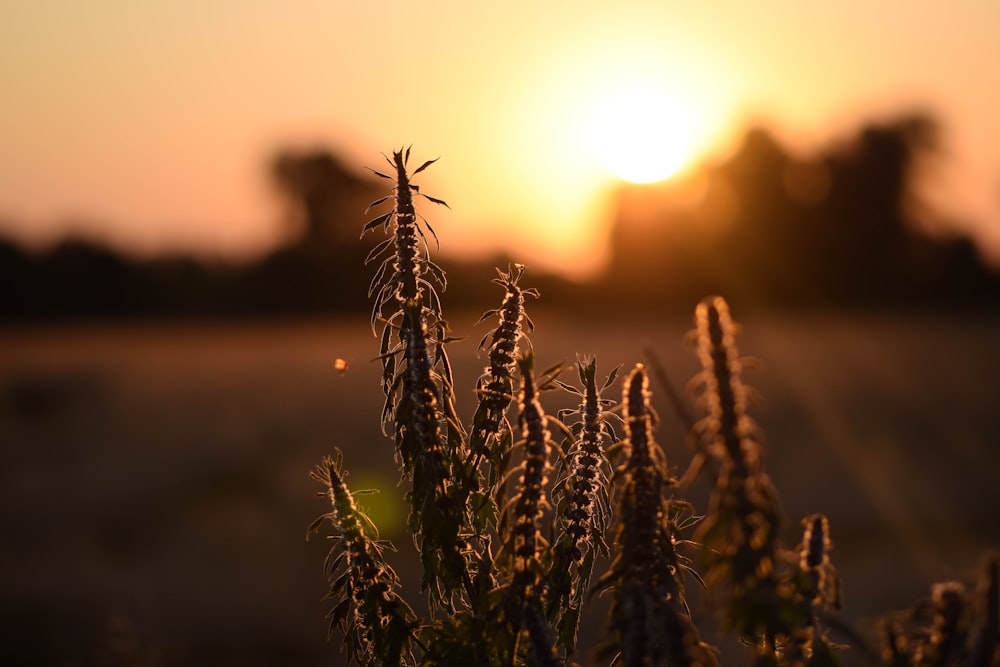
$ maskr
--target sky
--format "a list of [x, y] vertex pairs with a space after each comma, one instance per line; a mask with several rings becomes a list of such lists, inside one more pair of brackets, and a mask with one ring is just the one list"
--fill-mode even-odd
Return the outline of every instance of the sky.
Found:
[[791, 0], [660, 2], [463, 2], [198, 0], [12, 0], [0, 9], [0, 231], [35, 244], [49, 243], [67, 232], [82, 233], [143, 254], [191, 250], [224, 256], [262, 252], [280, 238], [283, 208], [267, 176], [266, 160], [281, 148], [329, 147], [357, 170], [383, 165], [381, 154], [411, 144], [415, 162], [441, 157], [418, 181], [427, 193], [447, 200], [452, 209], [424, 206], [449, 251], [475, 258], [501, 248], [542, 266], [584, 276], [605, 260], [607, 224], [617, 171], [607, 145], [622, 145], [618, 133], [646, 127], [637, 110], [644, 109], [667, 138], [643, 153], [659, 155], [683, 169], [725, 157], [748, 124], [764, 124], [795, 150], [809, 152], [850, 137], [860, 124], [917, 109], [933, 112], [943, 123], [943, 157], [925, 195], [935, 208], [981, 240], [989, 255], [1000, 262], [1000, 3], [990, 0], [805, 3]]

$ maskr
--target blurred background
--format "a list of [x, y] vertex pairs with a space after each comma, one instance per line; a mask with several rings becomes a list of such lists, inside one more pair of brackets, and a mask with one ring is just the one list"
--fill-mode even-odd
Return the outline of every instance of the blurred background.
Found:
[[[485, 362], [474, 349], [487, 327], [473, 323], [503, 295], [488, 280], [510, 260], [528, 264], [525, 284], [541, 288], [532, 340], [543, 366], [593, 353], [605, 370], [658, 357], [678, 388], [698, 371], [686, 336], [694, 306], [706, 294], [723, 294], [745, 328], [740, 350], [762, 362], [747, 378], [767, 399], [753, 413], [767, 435], [768, 465], [785, 503], [787, 545], [797, 542], [801, 516], [828, 513], [845, 592], [844, 621], [863, 630], [887, 610], [908, 606], [944, 577], [971, 580], [983, 550], [1000, 546], [998, 381], [1000, 321], [1000, 92], [1000, 5], [973, 0], [956, 5], [842, 2], [818, 8], [780, 0], [763, 3], [468, 3], [66, 2], [6, 4], [0, 11], [0, 492], [5, 537], [0, 552], [0, 663], [23, 665], [342, 664], [336, 640], [326, 643], [322, 538], [304, 539], [305, 527], [326, 508], [306, 474], [333, 447], [343, 448], [352, 486], [383, 491], [363, 500], [400, 553], [396, 560], [410, 600], [419, 598], [390, 442], [379, 431], [381, 396], [366, 294], [374, 267], [362, 265], [378, 234], [358, 240], [368, 203], [387, 194], [382, 154], [412, 144], [414, 165], [440, 157], [416, 182], [451, 207], [419, 202], [443, 242], [436, 259], [449, 273], [444, 311], [460, 341], [451, 346], [461, 413], [472, 416], [474, 382]], [[683, 429], [658, 388], [660, 440], [679, 472], [691, 458]], [[553, 394], [548, 412], [571, 403]], [[587, 621], [598, 635], [601, 609]]]

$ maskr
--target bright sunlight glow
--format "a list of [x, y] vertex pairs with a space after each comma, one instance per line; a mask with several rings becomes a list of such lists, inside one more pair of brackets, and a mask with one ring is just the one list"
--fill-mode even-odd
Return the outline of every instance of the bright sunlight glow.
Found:
[[694, 123], [689, 109], [685, 108], [681, 101], [653, 83], [639, 82], [610, 87], [594, 104], [587, 140], [595, 154], [596, 159], [619, 178], [636, 183], [649, 183], [665, 179], [677, 173], [685, 164], [692, 152], [695, 140]]

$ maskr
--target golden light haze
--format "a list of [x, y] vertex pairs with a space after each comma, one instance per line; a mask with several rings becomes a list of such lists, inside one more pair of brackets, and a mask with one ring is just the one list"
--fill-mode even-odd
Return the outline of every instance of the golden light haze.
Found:
[[43, 0], [5, 4], [0, 12], [0, 228], [39, 244], [74, 228], [147, 253], [168, 249], [194, 249], [218, 253], [247, 253], [267, 248], [280, 234], [280, 207], [267, 179], [266, 160], [280, 147], [330, 146], [350, 165], [379, 167], [380, 153], [411, 144], [416, 159], [442, 158], [418, 180], [427, 193], [447, 199], [453, 210], [425, 211], [445, 238], [446, 251], [474, 256], [506, 248], [529, 263], [581, 274], [600, 266], [612, 181], [599, 127], [611, 132], [614, 122], [593, 120], [624, 80], [658, 88], [678, 112], [663, 122], [686, 127], [688, 162], [725, 155], [748, 122], [762, 122], [799, 150], [846, 135], [860, 122], [910, 108], [928, 109], [944, 123], [945, 158], [926, 195], [952, 218], [967, 221], [1000, 259], [1000, 145], [995, 128], [1000, 112], [1000, 4], [987, 0], [954, 3], [910, 2], [623, 2], [479, 3], [439, 2], [153, 2]]

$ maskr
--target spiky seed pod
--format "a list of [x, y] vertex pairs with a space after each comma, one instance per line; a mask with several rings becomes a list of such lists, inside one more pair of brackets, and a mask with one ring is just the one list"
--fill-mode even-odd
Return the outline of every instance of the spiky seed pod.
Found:
[[[410, 150], [392, 152], [392, 159], [386, 158], [393, 169], [393, 176], [372, 169], [377, 176], [394, 181], [392, 193], [372, 203], [369, 208], [376, 207], [391, 200], [394, 204], [389, 211], [376, 217], [364, 226], [362, 235], [381, 226], [388, 236], [370, 252], [365, 264], [382, 259], [369, 287], [369, 297], [374, 297], [371, 320], [373, 331], [380, 319], [384, 322], [381, 338], [380, 358], [383, 364], [382, 384], [386, 399], [383, 415], [384, 424], [391, 420], [396, 393], [399, 388], [400, 357], [405, 355], [405, 347], [419, 335], [433, 363], [434, 380], [440, 385], [446, 408], [450, 407], [451, 389], [451, 371], [443, 345], [449, 341], [447, 324], [443, 319], [438, 291], [446, 288], [445, 272], [431, 260], [424, 228], [437, 240], [433, 230], [425, 219], [417, 214], [413, 202], [414, 195], [422, 196], [430, 201], [447, 206], [446, 202], [422, 194], [410, 179], [437, 160], [426, 161], [409, 175], [407, 168]], [[407, 308], [417, 308], [417, 317], [406, 317]]]
[[[565, 458], [560, 462], [558, 478], [552, 493], [556, 501], [556, 518], [557, 534], [549, 576], [549, 613], [559, 630], [559, 643], [571, 654], [575, 648], [581, 610], [585, 595], [590, 587], [596, 555], [609, 556], [605, 535], [611, 515], [610, 498], [611, 465], [605, 450], [618, 439], [610, 423], [612, 416], [607, 410], [615, 402], [602, 398], [601, 394], [616, 378], [618, 367], [611, 372], [599, 390], [596, 378], [596, 359], [579, 359], [576, 365], [581, 383], [580, 389], [557, 381], [562, 388], [581, 397], [582, 401], [576, 413], [581, 419], [570, 428], [575, 437]], [[559, 414], [562, 419], [568, 412]]]
[[928, 638], [918, 646], [915, 656], [915, 664], [937, 667], [945, 667], [962, 664], [966, 656], [966, 641], [968, 637], [971, 611], [967, 603], [966, 587], [960, 582], [949, 581], [935, 584], [932, 588], [933, 619]]
[[518, 469], [514, 471], [518, 476], [515, 494], [504, 510], [504, 520], [508, 527], [504, 542], [503, 561], [509, 563], [511, 578], [505, 593], [505, 613], [516, 634], [526, 631], [531, 644], [531, 654], [547, 663], [553, 655], [554, 638], [545, 623], [542, 608], [543, 590], [541, 555], [548, 545], [541, 533], [541, 525], [548, 506], [545, 490], [548, 480], [552, 442], [546, 416], [540, 401], [538, 387], [533, 369], [533, 356], [529, 353], [518, 360], [521, 382], [519, 397], [520, 413], [519, 422], [522, 439], [523, 459]]
[[840, 608], [840, 584], [830, 558], [833, 545], [830, 535], [829, 521], [824, 514], [814, 514], [804, 518], [802, 523], [804, 527], [802, 542], [799, 551], [799, 570], [806, 575], [807, 586], [802, 592], [808, 603], [817, 607]]
[[443, 201], [422, 195], [410, 179], [436, 161], [428, 160], [410, 174], [406, 171], [410, 149], [392, 153], [393, 176], [374, 170], [374, 174], [395, 182], [393, 193], [371, 204], [376, 207], [392, 198], [394, 205], [390, 211], [366, 223], [362, 234], [380, 226], [390, 235], [369, 254], [369, 261], [385, 256], [371, 283], [370, 294], [375, 296], [372, 314], [373, 328], [380, 317], [384, 320], [381, 349], [384, 394], [383, 425], [392, 425], [398, 459], [406, 477], [411, 480], [409, 527], [420, 549], [425, 575], [423, 586], [431, 595], [432, 604], [451, 609], [451, 600], [462, 588], [471, 598], [472, 590], [466, 558], [464, 476], [464, 436], [454, 408], [451, 372], [444, 346], [447, 341], [447, 326], [442, 317], [437, 288], [445, 289], [444, 272], [430, 260], [424, 228], [433, 235], [433, 229], [417, 214], [412, 201], [415, 194], [442, 205]]
[[399, 584], [397, 575], [384, 559], [383, 550], [392, 545], [375, 539], [375, 529], [369, 518], [356, 507], [353, 495], [345, 483], [346, 472], [342, 467], [342, 454], [338, 449], [334, 458], [326, 457], [310, 476], [324, 486], [325, 490], [318, 494], [329, 498], [332, 510], [315, 520], [306, 535], [316, 530], [328, 519], [337, 532], [329, 538], [334, 541], [325, 564], [330, 586], [328, 597], [339, 601], [330, 613], [331, 631], [339, 625], [352, 658], [362, 665], [416, 665], [413, 651], [414, 631], [420, 624], [414, 612], [396, 592]]
[[[421, 476], [429, 482], [428, 491], [437, 486], [443, 493], [450, 477], [449, 465], [445, 455], [444, 438], [441, 427], [440, 395], [432, 366], [428, 344], [426, 327], [420, 316], [420, 305], [412, 300], [403, 306], [403, 328], [405, 338], [403, 352], [405, 362], [401, 378], [401, 389], [395, 412], [395, 427], [398, 453], [405, 469], [412, 469], [414, 477]], [[415, 499], [425, 494], [422, 489], [415, 492]]]
[[730, 317], [728, 305], [721, 297], [707, 298], [697, 306], [695, 313], [698, 354], [703, 370], [697, 379], [703, 383], [704, 389], [701, 400], [705, 406], [706, 416], [697, 427], [705, 433], [709, 454], [718, 467], [728, 466], [733, 474], [745, 478], [757, 470], [760, 464], [761, 448], [754, 440], [755, 425], [747, 414], [748, 391], [741, 378], [742, 362], [735, 342], [736, 328]]
[[[592, 546], [602, 538], [610, 517], [608, 485], [610, 480], [610, 462], [605, 451], [616, 439], [616, 435], [608, 420], [609, 415], [606, 411], [614, 402], [602, 398], [596, 384], [596, 360], [578, 362], [578, 369], [583, 386], [583, 401], [580, 408], [582, 419], [580, 423], [579, 436], [570, 449], [565, 466], [565, 490], [567, 510], [565, 514], [565, 531], [572, 541], [576, 551]], [[614, 369], [609, 376], [602, 389], [610, 385], [614, 380], [618, 369]], [[574, 554], [577, 561], [581, 556]]]
[[[394, 172], [392, 176], [373, 169], [373, 174], [394, 182], [392, 193], [372, 203], [370, 209], [392, 200], [393, 206], [391, 210], [367, 222], [362, 231], [362, 235], [381, 226], [390, 237], [373, 248], [365, 263], [383, 258], [369, 289], [369, 296], [375, 296], [372, 317], [373, 327], [385, 308], [395, 300], [399, 305], [419, 299], [433, 312], [441, 312], [437, 289], [447, 287], [443, 270], [430, 260], [425, 228], [437, 240], [436, 234], [427, 221], [417, 214], [413, 202], [414, 194], [422, 196], [432, 202], [447, 206], [444, 201], [420, 193], [418, 188], [410, 179], [437, 161], [428, 160], [410, 174], [407, 169], [410, 152], [408, 147], [405, 151], [393, 151], [392, 159], [386, 158]], [[392, 314], [384, 319], [392, 320]]]
[[483, 337], [478, 347], [489, 354], [489, 364], [478, 380], [476, 391], [479, 401], [470, 436], [470, 451], [478, 457], [484, 457], [491, 463], [487, 484], [489, 496], [497, 497], [503, 493], [499, 482], [505, 477], [509, 464], [513, 433], [506, 414], [514, 400], [515, 373], [519, 344], [527, 331], [531, 332], [535, 326], [524, 310], [526, 296], [539, 297], [538, 291], [533, 288], [522, 288], [519, 283], [526, 267], [520, 264], [511, 264], [506, 272], [497, 269], [498, 277], [491, 281], [505, 289], [505, 293], [500, 307], [486, 312], [479, 321], [494, 317], [499, 319], [495, 329]]
[[434, 602], [450, 607], [450, 599], [462, 586], [471, 597], [471, 581], [464, 553], [467, 544], [463, 535], [466, 518], [462, 485], [456, 482], [453, 472], [462, 455], [461, 448], [447, 448], [449, 441], [441, 429], [440, 395], [433, 371], [418, 303], [410, 302], [404, 306], [403, 322], [405, 370], [401, 376], [402, 384], [395, 412], [395, 427], [397, 451], [412, 482], [409, 494], [411, 509], [409, 526], [420, 549], [425, 575], [423, 587], [430, 592]]
[[707, 577], [711, 583], [726, 582], [726, 619], [729, 626], [758, 645], [758, 655], [762, 658], [774, 655], [779, 636], [787, 636], [797, 623], [798, 610], [789, 587], [783, 585], [776, 570], [779, 549], [780, 517], [777, 493], [762, 467], [761, 445], [755, 440], [755, 426], [746, 413], [748, 391], [741, 380], [741, 362], [735, 342], [735, 328], [724, 298], [716, 297], [701, 301], [696, 310], [696, 329], [704, 390], [702, 401], [709, 412], [699, 426], [714, 465], [705, 467], [715, 474], [709, 512], [696, 537], [705, 544], [709, 559]]
[[796, 574], [796, 596], [799, 601], [800, 615], [800, 625], [792, 630], [785, 652], [786, 660], [792, 665], [803, 664], [818, 652], [830, 653], [830, 647], [819, 632], [817, 627], [819, 612], [827, 608], [840, 608], [840, 590], [839, 581], [830, 559], [832, 544], [829, 534], [829, 523], [827, 517], [821, 514], [813, 514], [803, 519], [803, 537], [798, 552], [798, 568]]
[[411, 479], [409, 528], [418, 545], [425, 568], [424, 589], [430, 592], [434, 602], [449, 606], [448, 600], [458, 587], [467, 585], [467, 564], [461, 554], [465, 547], [462, 528], [465, 518], [463, 504], [456, 494], [458, 487], [453, 476], [454, 458], [462, 454], [448, 451], [448, 440], [442, 428], [441, 394], [437, 383], [419, 303], [412, 301], [404, 305], [401, 331], [403, 336], [401, 369], [396, 380], [398, 386], [393, 414], [396, 451], [405, 474]]
[[665, 494], [671, 483], [663, 451], [654, 439], [652, 413], [647, 373], [641, 363], [626, 378], [623, 390], [623, 414], [625, 425], [627, 462], [617, 471], [619, 500], [617, 516], [616, 556], [609, 570], [598, 583], [598, 588], [612, 589], [611, 623], [622, 665], [716, 665], [713, 654], [701, 641], [685, 607], [680, 575], [683, 562], [676, 550], [677, 528], [670, 519], [672, 507]]
[[533, 357], [529, 353], [519, 361], [521, 376], [521, 389], [519, 397], [520, 411], [519, 421], [522, 438], [523, 459], [515, 473], [517, 477], [516, 492], [506, 508], [504, 515], [508, 528], [505, 543], [505, 550], [509, 555], [514, 576], [513, 595], [519, 598], [537, 594], [537, 561], [540, 550], [548, 545], [541, 534], [540, 525], [548, 505], [545, 491], [551, 466], [549, 459], [551, 452], [551, 437], [546, 424], [546, 417], [538, 396], [533, 369]]
[[881, 621], [884, 633], [881, 663], [887, 667], [907, 666], [928, 667], [995, 667], [1000, 664], [1000, 565], [1000, 554], [993, 552], [985, 556], [976, 590], [970, 592], [962, 582], [948, 581], [932, 585], [930, 599], [920, 600], [905, 611], [889, 615]]

